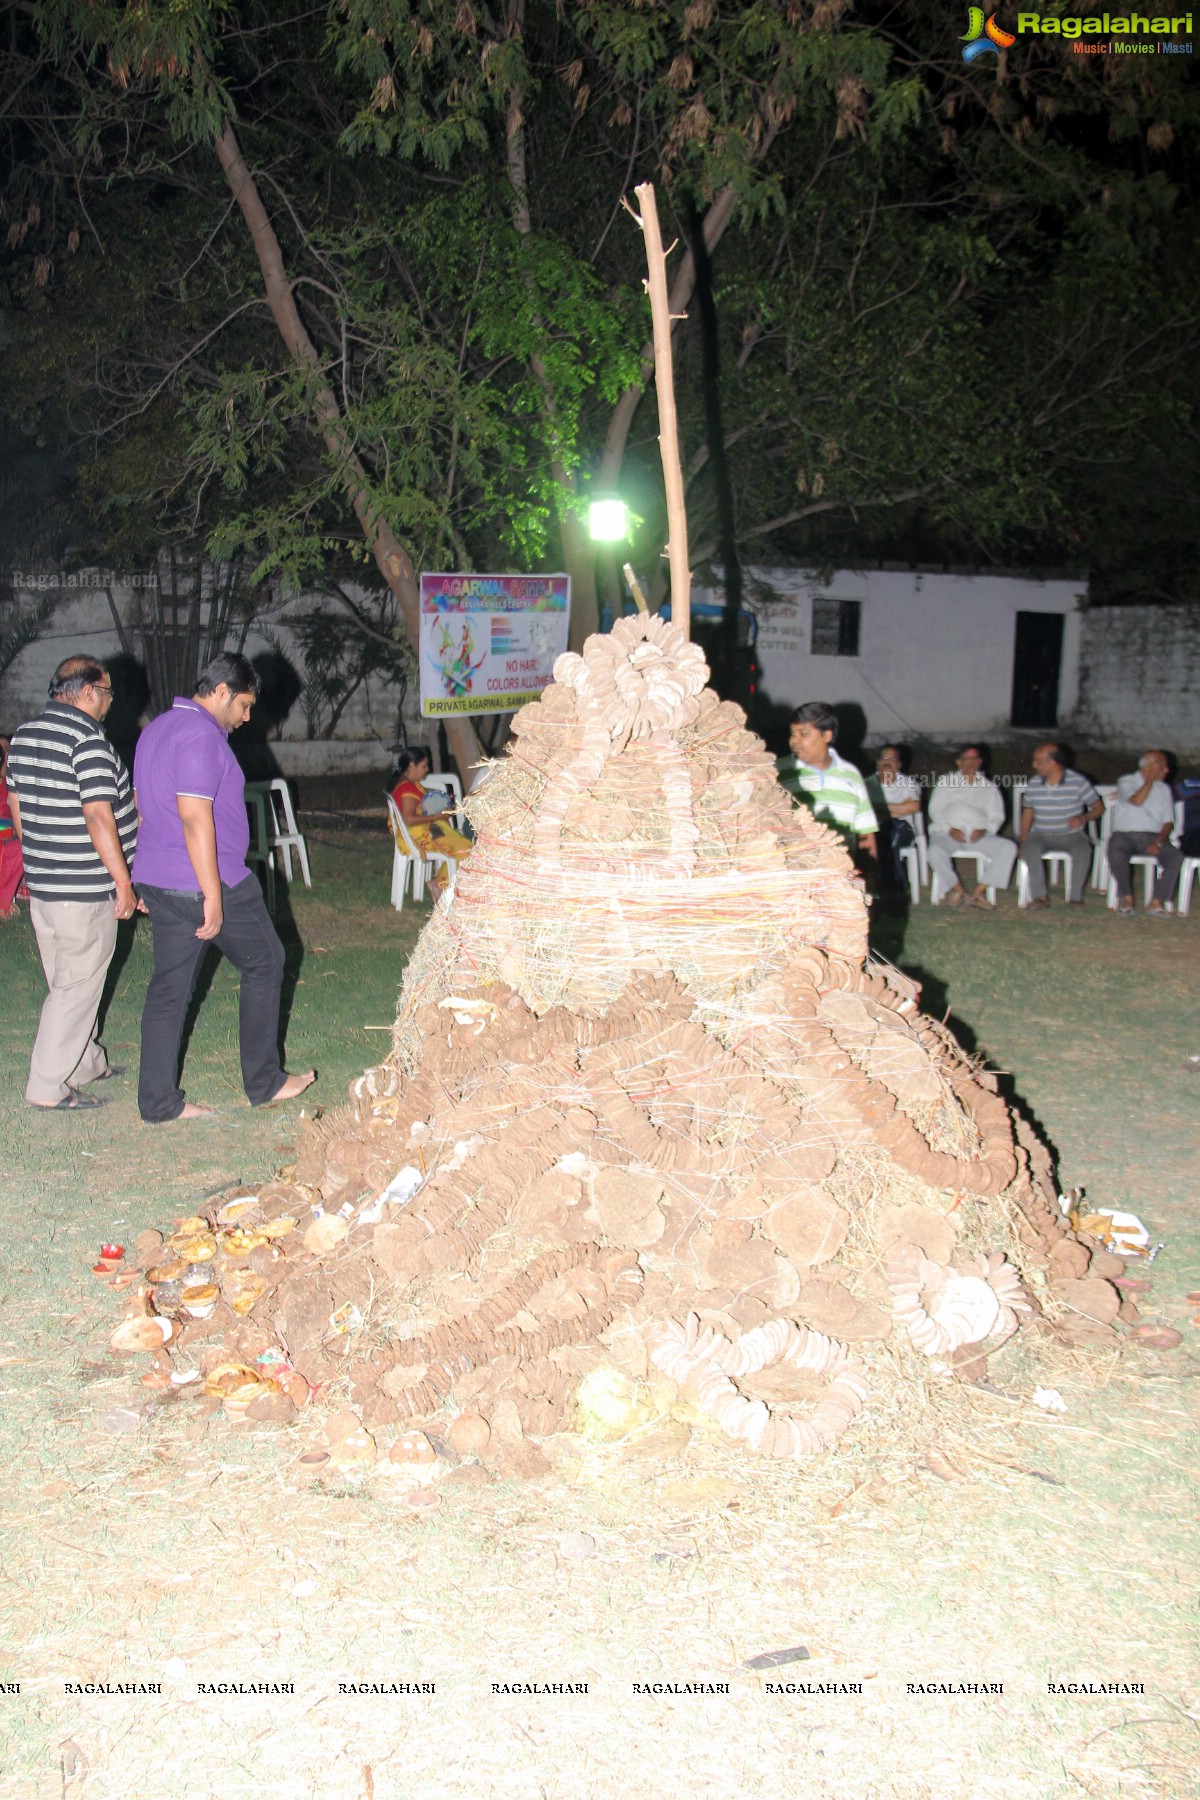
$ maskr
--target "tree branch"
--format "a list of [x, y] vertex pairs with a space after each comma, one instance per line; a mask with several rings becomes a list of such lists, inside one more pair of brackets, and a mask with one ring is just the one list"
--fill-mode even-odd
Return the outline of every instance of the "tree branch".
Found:
[[[314, 379], [309, 406], [336, 465], [339, 477], [383, 577], [395, 597], [415, 652], [419, 649], [419, 590], [412, 560], [371, 500], [365, 468], [353, 450], [333, 391], [321, 375], [318, 354], [301, 320], [284, 266], [281, 247], [229, 121], [213, 146], [255, 246], [269, 306], [279, 333], [296, 363]], [[469, 718], [453, 716], [446, 721], [447, 734], [464, 779], [483, 753]]]

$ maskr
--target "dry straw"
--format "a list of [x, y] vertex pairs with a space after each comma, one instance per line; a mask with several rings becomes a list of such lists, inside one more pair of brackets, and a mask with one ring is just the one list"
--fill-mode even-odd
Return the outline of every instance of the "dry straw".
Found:
[[[467, 802], [477, 840], [452, 896], [437, 908], [408, 967], [390, 1057], [356, 1082], [351, 1105], [312, 1130], [294, 1182], [265, 1191], [260, 1222], [294, 1211], [302, 1228], [257, 1256], [264, 1291], [249, 1314], [184, 1326], [208, 1359], [282, 1353], [306, 1384], [344, 1392], [374, 1428], [468, 1408], [537, 1436], [569, 1426], [579, 1379], [605, 1360], [644, 1380], [652, 1346], [705, 1343], [728, 1351], [671, 1362], [681, 1390], [775, 1456], [803, 1458], [892, 1434], [898, 1418], [926, 1434], [931, 1393], [940, 1416], [997, 1351], [1015, 1367], [1014, 1336], [1115, 1344], [1117, 1260], [1066, 1230], [1056, 1210], [1049, 1156], [949, 1033], [917, 1011], [918, 989], [892, 968], [868, 963], [864, 894], [839, 839], [788, 798], [740, 710], [709, 691], [702, 653], [669, 624], [641, 616], [557, 661], [554, 684], [514, 721], [514, 741]], [[830, 1340], [828, 1355], [741, 1367], [763, 1331], [794, 1347]], [[303, 1229], [313, 1204], [347, 1217], [345, 1234]], [[1050, 1260], [1036, 1293], [1021, 1277]]]

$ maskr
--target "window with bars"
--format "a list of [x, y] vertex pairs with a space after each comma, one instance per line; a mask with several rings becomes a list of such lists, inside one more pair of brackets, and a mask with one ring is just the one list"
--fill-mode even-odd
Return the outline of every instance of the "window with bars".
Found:
[[860, 628], [862, 601], [817, 596], [812, 603], [811, 645], [810, 650], [811, 655], [855, 656], [859, 654]]

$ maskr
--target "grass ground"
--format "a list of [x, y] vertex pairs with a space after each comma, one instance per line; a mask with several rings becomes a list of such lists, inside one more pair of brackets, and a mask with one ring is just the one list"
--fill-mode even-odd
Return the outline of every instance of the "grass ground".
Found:
[[[1104, 913], [1018, 915], [1009, 899], [995, 915], [880, 915], [877, 948], [926, 981], [926, 1003], [991, 1060], [1058, 1150], [1063, 1178], [1101, 1204], [1130, 1204], [1164, 1241], [1148, 1311], [1188, 1333], [1181, 1351], [1066, 1359], [1057, 1375], [1068, 1413], [1044, 1415], [1011, 1377], [1016, 1404], [971, 1390], [931, 1443], [959, 1474], [943, 1480], [916, 1455], [876, 1465], [850, 1451], [800, 1480], [669, 1422], [655, 1437], [612, 1448], [560, 1440], [553, 1475], [537, 1483], [443, 1484], [438, 1508], [420, 1518], [379, 1485], [306, 1488], [289, 1471], [309, 1431], [236, 1426], [177, 1401], [122, 1434], [105, 1421], [136, 1390], [105, 1349], [114, 1300], [88, 1271], [100, 1241], [161, 1223], [209, 1188], [263, 1176], [287, 1160], [300, 1109], [252, 1114], [237, 1082], [235, 985], [220, 966], [194, 1023], [184, 1082], [192, 1098], [220, 1103], [217, 1123], [143, 1128], [127, 1076], [104, 1111], [85, 1117], [33, 1115], [20, 1098], [42, 983], [27, 922], [0, 928], [0, 1203], [3, 1219], [0, 1410], [0, 1687], [0, 1781], [4, 1800], [403, 1800], [491, 1793], [520, 1800], [642, 1800], [686, 1790], [718, 1800], [778, 1792], [803, 1800], [1055, 1800], [1086, 1795], [1172, 1800], [1200, 1793], [1200, 1583], [1196, 1539], [1197, 1332], [1185, 1294], [1200, 1288], [1196, 1195], [1198, 917], [1159, 925]], [[317, 1063], [326, 1107], [380, 1051], [420, 914], [386, 906], [389, 852], [382, 836], [330, 832], [312, 845], [315, 889], [289, 896], [290, 1066]], [[148, 945], [137, 933], [116, 979], [106, 1029], [111, 1055], [134, 1065]], [[202, 1695], [198, 1683], [294, 1682], [292, 1695]], [[160, 1682], [156, 1695], [66, 1694], [66, 1682]], [[435, 1683], [434, 1694], [342, 1695], [338, 1682]], [[810, 1657], [765, 1673], [743, 1667], [757, 1653], [803, 1645]], [[493, 1684], [587, 1682], [587, 1694], [495, 1693]], [[1003, 1693], [914, 1694], [910, 1683], [1003, 1683]], [[1142, 1691], [1055, 1694], [1048, 1684], [1089, 1681]], [[770, 1681], [855, 1687], [848, 1693], [769, 1692]], [[712, 1684], [714, 1693], [633, 1692], [633, 1684]]]

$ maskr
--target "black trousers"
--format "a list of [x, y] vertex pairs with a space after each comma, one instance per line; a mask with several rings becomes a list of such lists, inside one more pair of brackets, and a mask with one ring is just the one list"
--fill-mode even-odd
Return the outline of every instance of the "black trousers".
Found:
[[880, 825], [877, 841], [879, 852], [879, 879], [884, 888], [902, 894], [908, 894], [907, 870], [902, 859], [902, 851], [915, 844], [915, 831], [909, 818], [894, 819], [889, 815]]
[[273, 1098], [285, 1081], [278, 1041], [281, 986], [285, 952], [268, 914], [257, 880], [252, 874], [232, 889], [222, 883], [223, 924], [214, 940], [199, 940], [195, 934], [204, 921], [201, 893], [139, 885], [139, 892], [148, 909], [153, 937], [154, 965], [142, 1016], [138, 1103], [141, 1116], [146, 1122], [166, 1122], [179, 1116], [185, 1101], [179, 1085], [181, 1036], [199, 968], [210, 941], [240, 970], [239, 1037], [243, 1084], [251, 1105], [262, 1105]]

